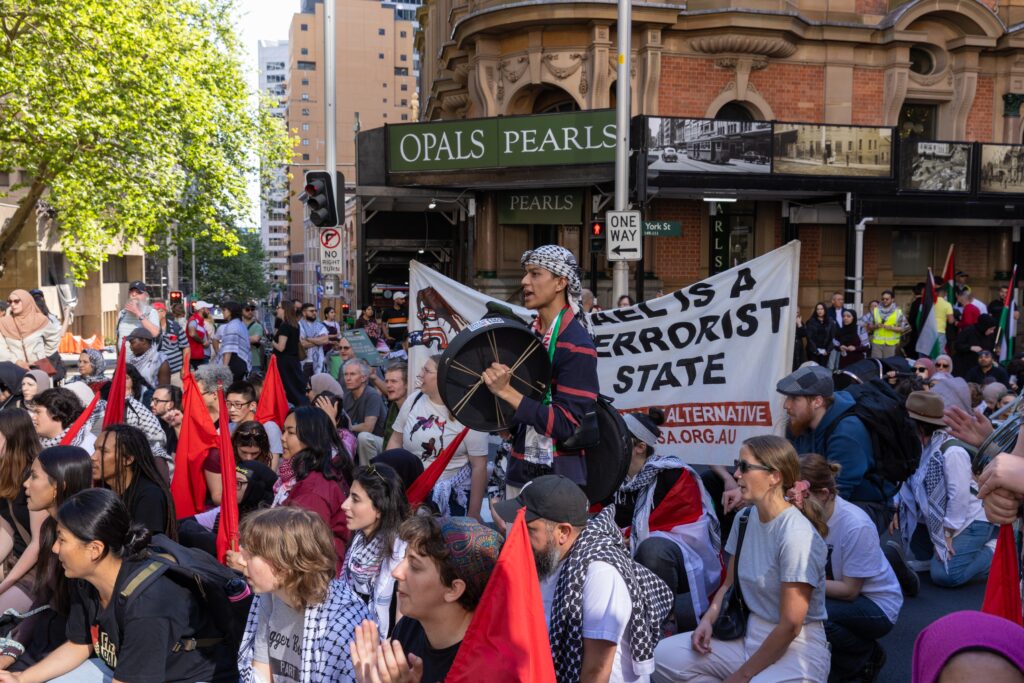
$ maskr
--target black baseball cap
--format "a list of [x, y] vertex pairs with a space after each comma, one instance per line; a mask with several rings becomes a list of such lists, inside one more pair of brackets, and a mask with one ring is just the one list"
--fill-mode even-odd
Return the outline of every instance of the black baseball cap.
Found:
[[497, 513], [504, 521], [512, 523], [519, 509], [525, 508], [525, 518], [527, 522], [542, 519], [558, 523], [568, 523], [578, 527], [585, 526], [588, 520], [589, 501], [579, 486], [565, 476], [559, 475], [544, 475], [527, 483], [521, 490], [517, 498], [500, 502], [494, 506]]
[[129, 290], [134, 290], [142, 292], [148, 292], [147, 287], [145, 283], [141, 280], [137, 280], [129, 283]]

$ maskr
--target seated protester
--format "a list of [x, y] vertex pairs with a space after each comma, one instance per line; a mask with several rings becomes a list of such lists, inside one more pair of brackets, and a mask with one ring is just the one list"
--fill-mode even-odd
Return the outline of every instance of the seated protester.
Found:
[[372, 459], [371, 464], [386, 465], [392, 468], [401, 479], [403, 490], [407, 490], [424, 471], [422, 461], [415, 455], [404, 449], [391, 449], [383, 452]]
[[[208, 631], [209, 616], [197, 595], [167, 574], [137, 586], [128, 600], [118, 596], [150, 562], [145, 552], [149, 545], [150, 533], [139, 525], [133, 525], [127, 510], [118, 495], [106, 489], [88, 489], [73, 496], [61, 505], [57, 513], [57, 539], [54, 546], [67, 578], [73, 581], [71, 607], [67, 622], [67, 642], [18, 677], [0, 673], [0, 681], [45, 681], [73, 672], [73, 680], [164, 681], [171, 683], [238, 680], [233, 654], [225, 644], [193, 649], [182, 644]], [[99, 659], [90, 659], [94, 651]]]
[[350, 431], [357, 434], [367, 431], [382, 438], [387, 414], [383, 398], [378, 390], [369, 384], [371, 369], [366, 361], [358, 358], [345, 361], [342, 369], [345, 385], [345, 392], [342, 405], [350, 420]]
[[252, 513], [240, 525], [240, 544], [246, 576], [257, 595], [252, 603], [238, 656], [239, 682], [244, 683], [265, 683], [280, 681], [300, 683], [348, 683], [354, 679], [352, 664], [345, 650], [360, 623], [369, 616], [366, 603], [357, 596], [346, 581], [335, 578], [336, 557], [331, 530], [317, 514], [297, 508], [281, 507]]
[[968, 382], [983, 385], [995, 381], [1007, 386], [1010, 382], [1009, 373], [996, 362], [992, 351], [987, 349], [982, 349], [977, 355], [977, 364], [968, 370], [964, 375], [964, 379]]
[[392, 572], [405, 555], [406, 544], [399, 539], [399, 527], [409, 514], [409, 505], [402, 482], [397, 473], [385, 464], [356, 468], [349, 495], [342, 507], [348, 521], [348, 528], [352, 535], [341, 576], [373, 611], [372, 617], [385, 637], [389, 636], [398, 618], [395, 581]]
[[[57, 388], [47, 390], [36, 396], [29, 410], [38, 435], [43, 448], [60, 445], [62, 440], [74, 422], [82, 412], [84, 408], [76, 395], [67, 389]], [[93, 449], [96, 437], [92, 432], [86, 429], [80, 429], [70, 445], [80, 446], [88, 452]]]
[[[126, 380], [125, 416], [124, 423], [141, 429], [145, 434], [149, 442], [158, 468], [168, 483], [174, 468], [175, 451], [168, 451], [166, 447], [166, 436], [160, 421], [142, 401], [142, 387], [139, 383], [138, 371], [127, 365]], [[94, 413], [96, 417], [104, 414], [111, 387], [109, 383], [99, 390], [103, 399], [98, 403]]]
[[658, 425], [664, 421], [664, 413], [652, 408], [649, 414], [626, 413], [624, 419], [633, 441], [632, 455], [626, 478], [613, 498], [616, 524], [628, 532], [628, 545], [635, 561], [649, 569], [667, 585], [675, 597], [673, 615], [679, 632], [693, 630], [720, 582], [722, 566], [720, 533], [712, 501], [705, 491], [700, 476], [676, 457], [656, 455], [655, 450], [661, 432]]
[[42, 513], [47, 515], [40, 529], [39, 556], [32, 594], [32, 609], [49, 606], [17, 624], [9, 635], [9, 639], [0, 652], [0, 669], [21, 671], [38, 662], [66, 641], [65, 629], [71, 601], [70, 586], [53, 548], [57, 536], [56, 515], [58, 508], [71, 496], [90, 487], [92, 483], [90, 455], [81, 448], [72, 446], [57, 446], [42, 450], [32, 462], [24, 487], [29, 513]]
[[875, 460], [871, 437], [860, 418], [849, 412], [854, 406], [854, 398], [847, 391], [834, 391], [832, 372], [825, 368], [812, 366], [798, 369], [777, 383], [776, 390], [785, 396], [784, 407], [788, 417], [788, 437], [799, 454], [815, 452], [840, 465], [841, 469], [836, 481], [839, 495], [867, 512], [880, 532], [886, 527], [887, 504], [892, 492], [882, 490], [875, 482]]
[[[218, 393], [218, 386], [229, 387], [232, 380], [231, 372], [227, 367], [212, 363], [208, 363], [196, 369], [193, 375], [199, 387], [207, 411], [215, 428], [219, 428], [220, 413]], [[207, 489], [206, 509], [209, 510], [220, 505], [222, 493], [222, 485], [219, 450], [215, 447], [210, 447], [203, 461], [202, 468]]]
[[159, 345], [154, 334], [145, 328], [140, 326], [130, 333], [126, 339], [128, 345], [126, 363], [139, 371], [140, 375], [151, 388], [160, 385], [170, 384], [171, 378], [171, 370], [167, 359], [159, 349]]
[[[395, 419], [393, 435], [387, 445], [388, 449], [405, 449], [419, 457], [424, 467], [429, 467], [449, 443], [463, 431], [463, 425], [451, 415], [440, 397], [437, 380], [437, 371], [440, 355], [433, 355], [424, 362], [419, 374], [420, 390], [409, 395]], [[479, 519], [483, 500], [486, 494], [488, 449], [487, 434], [470, 429], [434, 488], [433, 500], [442, 515], [466, 515]]]
[[96, 349], [84, 349], [79, 357], [78, 364], [79, 375], [66, 379], [65, 384], [81, 382], [91, 385], [103, 382], [108, 380], [105, 374], [106, 366], [106, 361], [103, 356], [101, 351]]
[[1001, 617], [976, 611], [959, 611], [941, 617], [924, 628], [918, 636], [914, 645], [912, 665], [912, 683], [940, 683], [960, 681], [985, 681], [990, 683], [1019, 682], [1024, 671], [1024, 628]]
[[982, 314], [976, 323], [968, 326], [958, 332], [952, 344], [953, 352], [953, 369], [955, 375], [966, 378], [966, 374], [979, 365], [979, 354], [984, 351], [993, 351], [995, 347], [995, 337], [997, 326], [997, 320], [986, 314]]
[[166, 452], [173, 456], [176, 452], [178, 437], [178, 431], [181, 427], [182, 413], [182, 389], [173, 385], [159, 385], [154, 391], [150, 401], [150, 410], [158, 420], [165, 436]]
[[589, 519], [587, 497], [574, 481], [560, 475], [544, 475], [523, 486], [518, 497], [494, 505], [497, 516], [510, 523], [523, 507], [538, 573], [556, 674], [559, 681], [607, 681], [614, 683], [644, 681], [654, 669], [654, 648], [660, 636], [660, 627], [673, 605], [674, 595], [663, 581], [631, 558], [614, 519], [614, 505]]
[[[731, 555], [726, 577], [695, 632], [674, 636], [661, 641], [654, 652], [657, 667], [654, 681], [713, 680], [800, 681], [826, 681], [830, 665], [830, 655], [824, 627], [827, 548], [823, 539], [828, 531], [818, 499], [806, 496], [807, 483], [800, 480], [799, 460], [792, 444], [779, 436], [756, 436], [743, 442], [735, 474], [745, 501], [753, 506], [737, 517], [725, 550]], [[725, 641], [712, 637], [712, 627], [723, 608], [724, 597], [735, 581], [740, 581], [743, 599], [749, 609], [744, 638]], [[802, 507], [793, 506], [787, 499], [802, 502]]]
[[384, 371], [382, 393], [387, 400], [388, 410], [385, 420], [383, 436], [379, 437], [370, 432], [363, 432], [358, 435], [358, 463], [364, 465], [369, 463], [389, 442], [394, 431], [394, 424], [408, 394], [408, 368], [405, 363], [393, 362]]
[[250, 420], [239, 423], [232, 433], [232, 443], [234, 450], [236, 462], [256, 461], [276, 472], [276, 458], [270, 450], [269, 440], [264, 425], [254, 420]]
[[498, 558], [504, 539], [495, 531], [470, 518], [460, 517], [440, 518], [423, 514], [410, 517], [401, 525], [399, 537], [407, 546], [405, 557], [393, 571], [398, 593], [398, 609], [404, 616], [398, 621], [390, 640], [380, 641], [377, 623], [364, 622], [350, 648], [357, 682], [366, 683], [378, 680], [370, 671], [387, 665], [381, 658], [384, 647], [400, 661], [407, 659], [409, 667], [400, 667], [397, 680], [405, 680], [409, 668], [418, 673], [421, 683], [441, 683], [445, 680]]
[[26, 370], [9, 361], [0, 361], [0, 410], [13, 407], [25, 407], [21, 395], [22, 383]]
[[35, 396], [43, 391], [52, 388], [52, 382], [49, 376], [41, 370], [33, 369], [27, 372], [22, 380], [21, 391], [23, 400], [27, 403], [31, 402]]
[[342, 506], [350, 491], [353, 467], [351, 457], [339, 440], [335, 429], [323, 412], [310, 406], [303, 406], [292, 410], [286, 418], [283, 439], [284, 452], [280, 470], [282, 486], [274, 503], [309, 509], [320, 515], [331, 529], [338, 558], [337, 568], [340, 573], [350, 538], [347, 519]]
[[[256, 420], [256, 412], [258, 404], [258, 395], [254, 386], [248, 382], [242, 381], [225, 385], [225, 399], [231, 424], [232, 433], [243, 422]], [[268, 439], [270, 452], [273, 456], [269, 465], [276, 470], [277, 462], [282, 451], [281, 436], [281, 428], [271, 420], [262, 423]]]
[[506, 475], [507, 498], [514, 498], [523, 485], [539, 476], [552, 473], [564, 474], [578, 484], [586, 484], [586, 468], [583, 454], [557, 452], [553, 445], [572, 436], [587, 413], [593, 410], [598, 394], [597, 355], [593, 341], [584, 324], [580, 299], [582, 289], [576, 257], [567, 249], [558, 245], [546, 245], [523, 253], [520, 262], [526, 272], [521, 280], [525, 307], [539, 313], [531, 328], [541, 338], [552, 359], [550, 397], [542, 402], [522, 395], [511, 382], [511, 369], [496, 362], [482, 374], [489, 391], [516, 410], [512, 423], [513, 442]]
[[997, 381], [992, 381], [982, 386], [982, 411], [985, 417], [990, 417], [1002, 406], [1004, 398], [1009, 395], [1009, 391], [1005, 385]]
[[343, 408], [343, 401], [340, 396], [328, 391], [311, 396], [311, 405], [323, 411], [335, 426], [337, 430], [338, 436], [348, 452], [354, 454], [358, 446], [357, 437], [350, 429], [351, 423], [348, 415]]
[[163, 475], [158, 469], [146, 436], [140, 429], [124, 424], [116, 424], [106, 428], [99, 435], [92, 458], [93, 479], [97, 484], [107, 486], [121, 497], [130, 514], [133, 523], [141, 525], [154, 534], [163, 534], [174, 540], [177, 536], [173, 500]]
[[32, 463], [41, 449], [30, 415], [23, 409], [11, 408], [0, 412], [0, 506], [0, 547], [4, 548], [7, 556], [1, 558], [3, 570], [0, 585], [0, 613], [12, 608], [23, 613], [31, 607], [40, 549], [41, 528], [47, 517], [46, 511], [29, 509], [23, 484], [28, 475]]
[[328, 392], [340, 398], [344, 396], [345, 391], [335, 378], [328, 373], [322, 372], [314, 375], [307, 381], [306, 394], [307, 398], [312, 402], [316, 396], [324, 392]]
[[951, 588], [965, 584], [975, 578], [987, 576], [993, 555], [998, 527], [986, 520], [983, 504], [974, 493], [970, 453], [948, 433], [943, 417], [944, 405], [940, 397], [930, 392], [915, 392], [907, 399], [907, 411], [916, 424], [923, 448], [920, 464], [912, 476], [903, 484], [896, 497], [898, 510], [889, 530], [901, 543], [904, 554], [917, 560], [910, 567], [917, 570], [929, 569], [932, 581], [940, 586]]
[[822, 506], [828, 527], [825, 595], [827, 618], [825, 629], [832, 653], [830, 681], [875, 681], [886, 659], [884, 650], [878, 641], [890, 632], [898, 617], [903, 603], [903, 596], [897, 577], [882, 551], [874, 525], [864, 512], [837, 495], [835, 479], [839, 466], [828, 462], [819, 454], [806, 454], [801, 460], [801, 478], [809, 483], [809, 492], [800, 494], [814, 496]]

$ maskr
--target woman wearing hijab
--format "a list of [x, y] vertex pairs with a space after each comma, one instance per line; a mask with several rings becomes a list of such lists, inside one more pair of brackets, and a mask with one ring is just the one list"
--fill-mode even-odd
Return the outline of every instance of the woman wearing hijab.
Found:
[[870, 348], [860, 333], [856, 316], [852, 310], [844, 309], [842, 315], [843, 325], [836, 334], [836, 340], [839, 345], [840, 356], [837, 366], [841, 369], [865, 358], [866, 353]]
[[79, 375], [68, 380], [64, 383], [82, 382], [91, 385], [103, 382], [107, 380], [105, 373], [106, 367], [106, 361], [103, 356], [101, 351], [94, 349], [86, 349], [80, 354], [78, 364]]
[[51, 321], [38, 307], [28, 291], [16, 288], [8, 297], [7, 302], [9, 306], [7, 313], [0, 317], [0, 361], [10, 361], [26, 369], [32, 364], [57, 352], [61, 336], [60, 325]]
[[1000, 617], [975, 611], [958, 611], [940, 618], [921, 631], [914, 645], [912, 672], [912, 683], [934, 683], [948, 681], [1017, 681], [1024, 670], [1024, 628]]

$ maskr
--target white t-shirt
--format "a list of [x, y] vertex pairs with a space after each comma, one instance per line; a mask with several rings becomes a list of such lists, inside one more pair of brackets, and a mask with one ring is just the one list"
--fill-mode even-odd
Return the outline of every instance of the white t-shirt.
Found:
[[[404, 402], [395, 420], [393, 427], [394, 432], [402, 434], [404, 448], [421, 458], [424, 468], [428, 467], [451, 441], [462, 431], [463, 425], [456, 420], [448, 418], [449, 412], [444, 406], [433, 403], [428, 396], [420, 392], [415, 392]], [[468, 462], [467, 456], [488, 456], [487, 433], [470, 430], [450, 461], [441, 478], [446, 479], [456, 473]]]
[[[650, 677], [646, 675], [638, 675], [634, 673], [627, 629], [632, 610], [631, 598], [626, 585], [620, 574], [609, 563], [594, 561], [588, 567], [583, 589], [583, 613], [582, 638], [614, 642], [618, 645], [608, 683], [649, 683]], [[550, 630], [551, 608], [563, 562], [558, 570], [540, 584], [546, 621]]]
[[830, 555], [833, 578], [838, 581], [846, 577], [865, 579], [860, 593], [877, 605], [892, 623], [896, 623], [903, 601], [902, 591], [892, 568], [881, 550], [875, 525], [863, 510], [841, 498], [837, 497], [835, 501], [835, 509], [828, 523], [829, 531], [826, 542]]

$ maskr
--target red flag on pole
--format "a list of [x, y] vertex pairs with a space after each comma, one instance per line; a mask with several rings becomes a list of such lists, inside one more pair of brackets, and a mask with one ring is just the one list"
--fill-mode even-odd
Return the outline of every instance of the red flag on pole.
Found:
[[207, 489], [202, 468], [203, 461], [211, 448], [217, 447], [217, 433], [203, 399], [202, 393], [193, 375], [189, 373], [183, 378], [183, 419], [175, 457], [175, 470], [171, 485], [171, 490], [178, 519], [190, 517], [204, 510]]
[[447, 676], [446, 683], [476, 683], [483, 680], [492, 683], [554, 683], [556, 679], [538, 578], [525, 519], [525, 511], [520, 509]]
[[126, 358], [125, 339], [122, 339], [116, 365], [109, 392], [102, 425], [104, 429], [115, 424], [120, 424], [124, 422], [125, 416], [126, 390]]
[[237, 497], [237, 484], [235, 456], [231, 439], [228, 413], [224, 395], [223, 385], [219, 383], [218, 390], [218, 397], [220, 412], [220, 430], [218, 442], [222, 483], [221, 507], [216, 546], [218, 560], [223, 563], [225, 558], [225, 550], [238, 551], [239, 526], [239, 515]]
[[466, 426], [441, 453], [429, 467], [407, 488], [406, 493], [410, 505], [413, 509], [423, 503], [427, 498], [451, 460], [456, 450], [462, 442], [470, 429]]
[[1022, 605], [1018, 559], [1012, 525], [1001, 525], [993, 559], [991, 565], [982, 607], [983, 612], [1005, 618], [1022, 626]]
[[268, 421], [274, 421], [279, 428], [283, 429], [285, 420], [289, 411], [289, 406], [277, 365], [276, 356], [271, 355], [267, 368], [262, 391], [260, 396], [255, 415], [255, 419], [262, 424]]
[[100, 398], [100, 394], [96, 393], [90, 403], [70, 427], [65, 435], [60, 441], [60, 445], [71, 445], [79, 433], [90, 420], [97, 404]]

